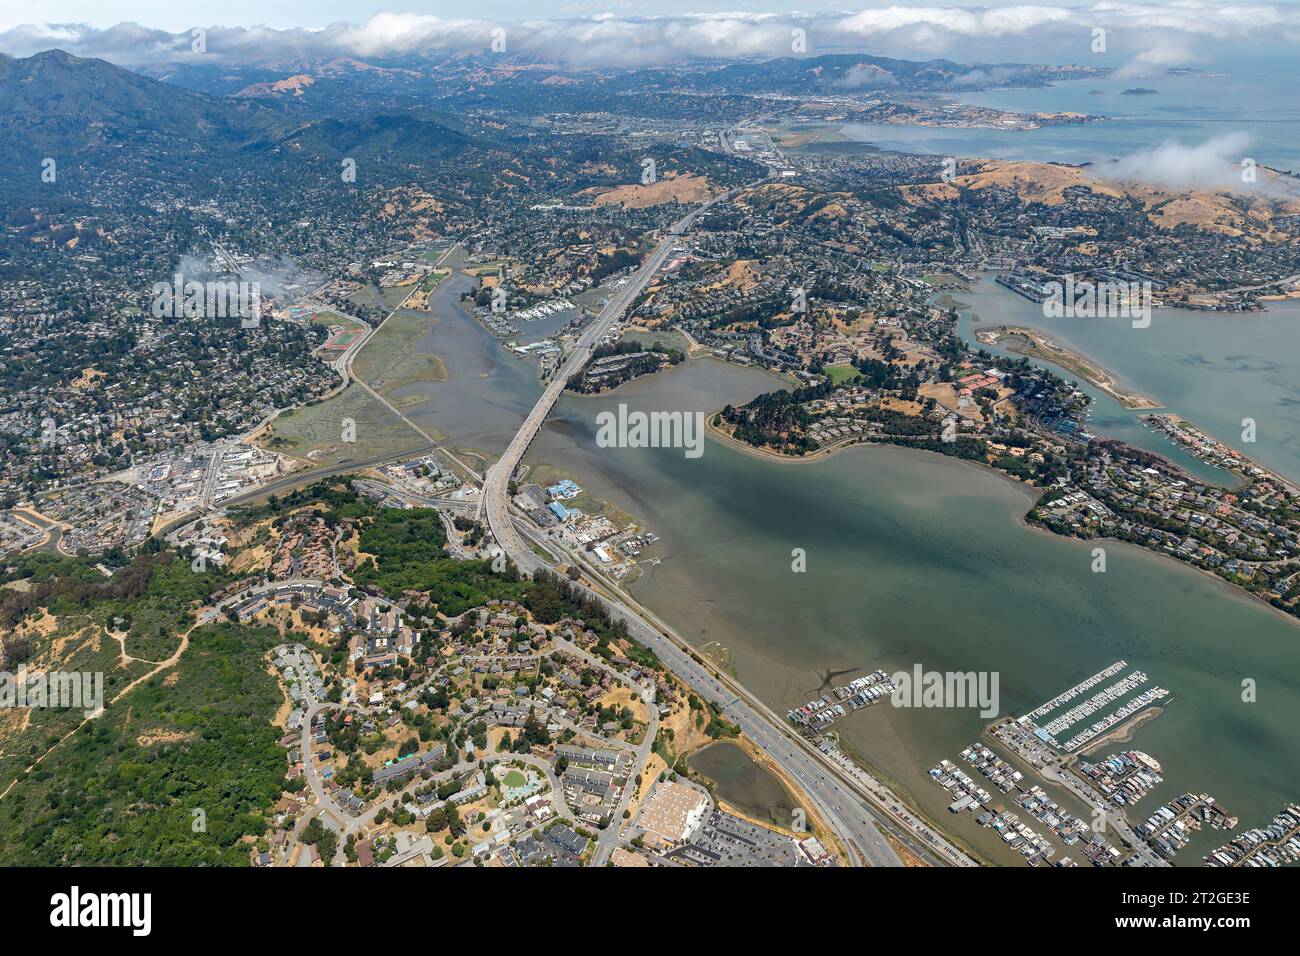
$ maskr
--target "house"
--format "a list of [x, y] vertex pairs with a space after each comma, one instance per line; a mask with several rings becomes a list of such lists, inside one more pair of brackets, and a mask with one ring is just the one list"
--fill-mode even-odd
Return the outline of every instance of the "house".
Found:
[[587, 848], [589, 840], [563, 823], [559, 823], [546, 832], [546, 839], [562, 850], [575, 857], [580, 856]]
[[609, 771], [615, 770], [619, 760], [619, 752], [612, 749], [596, 749], [564, 745], [556, 746], [556, 759], [563, 758], [571, 765], [575, 764], [600, 768]]

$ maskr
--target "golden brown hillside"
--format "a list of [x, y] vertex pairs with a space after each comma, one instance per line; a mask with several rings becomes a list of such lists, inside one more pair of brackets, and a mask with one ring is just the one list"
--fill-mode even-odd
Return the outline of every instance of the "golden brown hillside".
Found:
[[1067, 190], [1081, 187], [1096, 196], [1117, 199], [1128, 197], [1140, 203], [1152, 224], [1169, 229], [1184, 225], [1257, 241], [1287, 241], [1295, 235], [1276, 228], [1273, 221], [1278, 216], [1300, 213], [1300, 196], [1291, 180], [1270, 170], [1260, 170], [1260, 189], [1250, 192], [1221, 189], [1175, 189], [1139, 182], [1118, 182], [1099, 177], [1087, 167], [1027, 162], [987, 161], [979, 164], [977, 172], [961, 175], [951, 184], [938, 183], [899, 187], [911, 204], [955, 198], [958, 187], [976, 190], [999, 187], [1011, 189], [1025, 202], [1060, 205], [1069, 201]]
[[696, 203], [704, 201], [712, 195], [709, 181], [701, 175], [668, 173], [656, 182], [649, 184], [629, 184], [606, 189], [595, 188], [583, 191], [578, 195], [591, 196], [594, 206], [618, 204], [628, 208], [643, 208], [673, 201], [684, 203]]

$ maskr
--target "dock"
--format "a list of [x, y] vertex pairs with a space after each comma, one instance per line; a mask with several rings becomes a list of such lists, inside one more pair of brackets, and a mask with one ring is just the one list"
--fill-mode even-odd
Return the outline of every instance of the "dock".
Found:
[[1276, 867], [1300, 861], [1300, 804], [1293, 803], [1284, 808], [1267, 827], [1250, 829], [1239, 835], [1230, 842], [1216, 849], [1204, 858], [1205, 866], [1220, 868], [1251, 867]]
[[1165, 859], [1172, 859], [1175, 854], [1186, 846], [1195, 831], [1199, 830], [1203, 824], [1219, 829], [1229, 830], [1235, 828], [1238, 821], [1219, 806], [1213, 798], [1205, 794], [1186, 793], [1159, 808], [1143, 823], [1134, 828], [1137, 835]]
[[[1073, 753], [1098, 737], [1111, 731], [1154, 704], [1170, 696], [1168, 689], [1157, 686], [1151, 687], [1130, 698], [1130, 694], [1149, 682], [1148, 674], [1140, 670], [1134, 670], [1119, 679], [1113, 679], [1128, 668], [1127, 661], [1120, 660], [1072, 687], [1031, 711], [1016, 722], [1018, 726], [1058, 752], [1065, 754]], [[1080, 727], [1088, 718], [1105, 711], [1110, 712], [1086, 726]], [[1085, 700], [1063, 709], [1082, 695], [1099, 688]], [[1065, 733], [1074, 730], [1073, 734], [1062, 742]], [[1120, 705], [1112, 711], [1112, 706], [1121, 701]]]
[[896, 688], [890, 676], [880, 669], [871, 674], [858, 678], [846, 685], [834, 687], [828, 695], [810, 701], [800, 707], [787, 712], [787, 718], [806, 734], [818, 734], [837, 721], [852, 712], [863, 708], [891, 695]]

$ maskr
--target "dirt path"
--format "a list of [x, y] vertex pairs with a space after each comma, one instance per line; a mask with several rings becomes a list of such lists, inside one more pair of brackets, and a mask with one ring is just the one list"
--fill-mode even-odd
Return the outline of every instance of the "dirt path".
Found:
[[[200, 625], [196, 624], [181, 635], [181, 641], [176, 651], [166, 660], [158, 663], [154, 668], [132, 681], [109, 701], [108, 704], [116, 703], [141, 683], [174, 666], [188, 647], [190, 633]], [[4, 799], [20, 779], [38, 766], [44, 759], [64, 742], [97, 716], [85, 717], [85, 718], [70, 731], [58, 740], [33, 762], [0, 793], [0, 800]], [[125, 655], [125, 648], [123, 643], [123, 655]]]

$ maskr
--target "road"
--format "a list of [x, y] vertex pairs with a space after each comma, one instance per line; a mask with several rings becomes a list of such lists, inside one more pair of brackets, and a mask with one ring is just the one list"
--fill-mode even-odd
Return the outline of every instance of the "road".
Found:
[[[844, 847], [851, 863], [898, 867], [902, 862], [881, 830], [890, 829], [925, 858], [970, 865], [970, 860], [931, 831], [900, 833], [897, 825], [863, 799], [861, 787], [757, 700], [727, 676], [713, 673], [690, 653], [684, 640], [620, 592], [619, 599], [583, 588], [603, 603], [613, 618], [624, 620], [632, 637], [652, 649], [664, 664], [700, 696], [711, 701], [802, 788]], [[510, 508], [509, 481], [568, 381], [587, 362], [594, 347], [624, 313], [667, 258], [681, 233], [720, 196], [677, 221], [628, 284], [618, 291], [581, 338], [561, 369], [557, 372], [497, 463], [488, 471], [482, 499], [488, 522], [497, 543], [523, 573], [531, 574], [548, 566], [529, 546], [514, 523]]]
[[1220, 294], [1232, 294], [1269, 288], [1277, 286], [1293, 284], [1300, 281], [1300, 273], [1298, 273], [1273, 280], [1261, 283], [1236, 287], [1224, 290]]
[[[367, 330], [356, 342], [352, 343], [343, 355], [332, 364], [339, 373], [345, 386], [352, 381], [400, 420], [428, 441], [431, 447], [439, 450], [448, 459], [463, 470], [472, 479], [483, 480], [479, 473], [462, 461], [423, 428], [392, 404], [366, 382], [352, 373], [352, 364], [362, 349], [392, 315], [402, 308], [419, 287], [418, 282], [397, 306], [389, 312], [381, 322], [372, 329], [367, 324]], [[458, 241], [448, 248], [434, 264], [435, 268], [440, 267], [459, 246]]]
[[[225, 499], [219, 507], [223, 510], [263, 499], [273, 494], [284, 493], [328, 477], [362, 471], [367, 468], [399, 461], [438, 450], [473, 480], [481, 482], [482, 476], [401, 412], [352, 372], [352, 365], [356, 357], [382, 326], [383, 322], [373, 327], [360, 318], [342, 313], [338, 313], [365, 327], [365, 332], [354, 341], [342, 355], [329, 364], [340, 375], [340, 383], [321, 399], [338, 394], [353, 382], [410, 427], [422, 438], [424, 442], [399, 451], [371, 456], [358, 460], [349, 459], [330, 466], [310, 467], [281, 477]], [[164, 537], [213, 510], [205, 500], [205, 507], [197, 513], [192, 512], [172, 520], [157, 532]], [[247, 441], [286, 409], [278, 409], [240, 438]], [[450, 246], [437, 261], [435, 267], [442, 265], [460, 243]], [[384, 320], [403, 307], [405, 299]]]
[[[855, 863], [866, 862], [873, 866], [899, 866], [902, 862], [876, 825], [887, 826], [886, 822], [827, 767], [801, 738], [747, 692], [724, 675], [715, 674], [686, 649], [685, 642], [671, 633], [662, 622], [654, 621], [648, 611], [602, 593], [577, 585], [584, 593], [601, 602], [613, 618], [623, 620], [632, 639], [652, 649], [666, 667], [701, 697], [716, 705], [725, 717], [774, 760], [814, 802], [818, 811]], [[548, 567], [526, 544], [520, 553], [502, 545], [521, 570], [531, 573]], [[925, 847], [915, 846], [923, 854]]]
[[[901, 865], [901, 861], [881, 831], [883, 827], [924, 858], [967, 865], [972, 862], [934, 834], [911, 829], [908, 815], [895, 803], [893, 808], [905, 830], [864, 799], [863, 773], [855, 780], [820, 754], [759, 701], [724, 674], [714, 673], [692, 655], [686, 642], [628, 596], [589, 592], [604, 603], [611, 615], [625, 621], [632, 637], [654, 650], [661, 660], [699, 695], [711, 701], [782, 768], [812, 800], [818, 812], [843, 845], [851, 863], [878, 866]], [[554, 376], [495, 466], [487, 471], [480, 506], [499, 545], [525, 574], [548, 567], [532, 550], [514, 525], [508, 493], [510, 479], [571, 377], [585, 365], [595, 347], [624, 314], [671, 253], [678, 238], [702, 212], [725, 197], [718, 197], [678, 220], [630, 280], [614, 294]], [[376, 456], [373, 460], [345, 464], [285, 478], [245, 495], [250, 499], [316, 479], [403, 456]], [[391, 410], [389, 403], [350, 373], [352, 361], [379, 327], [367, 331], [335, 365], [345, 384], [353, 380]], [[626, 799], [598, 844], [598, 855], [606, 859], [618, 841]], [[655, 735], [647, 734], [647, 745], [638, 751], [638, 769], [643, 766]], [[438, 442], [408, 421], [429, 443], [426, 448], [440, 447]], [[321, 800], [319, 805], [329, 808], [331, 801]], [[473, 470], [458, 462], [472, 477]]]
[[509, 519], [509, 480], [571, 377], [579, 372], [590, 358], [594, 348], [624, 314], [670, 254], [678, 238], [697, 216], [732, 193], [726, 193], [693, 210], [673, 225], [633, 277], [611, 297], [602, 311], [581, 335], [572, 352], [553, 376], [540, 397], [500, 459], [487, 472], [483, 498], [488, 514], [489, 524], [495, 535], [499, 527], [506, 536], [513, 536], [514, 551], [497, 535], [498, 542], [509, 555], [524, 548], [522, 540], [514, 531]]
[[[611, 811], [609, 825], [599, 834], [592, 861], [592, 866], [605, 866], [619, 842], [626, 823], [625, 816], [637, 787], [635, 778], [644, 768], [651, 754], [658, 732], [659, 717], [658, 706], [653, 697], [647, 698], [643, 689], [636, 682], [601, 659], [555, 634], [553, 641], [556, 648], [581, 659], [590, 666], [603, 670], [641, 696], [647, 711], [647, 727], [641, 743], [635, 748], [635, 765], [625, 781], [617, 806]], [[642, 786], [648, 788], [651, 781], [643, 781]]]
[[[1114, 831], [1132, 850], [1134, 855], [1143, 867], [1169, 867], [1169, 861], [1159, 856], [1148, 842], [1140, 838], [1129, 823], [1122, 809], [1115, 806], [1103, 795], [1068, 767], [1047, 765], [1041, 768], [1041, 774], [1047, 780], [1060, 784], [1094, 810], [1094, 831], [1100, 826], [1102, 834], [1108, 828]], [[1012, 748], [1012, 752], [1025, 759], [1025, 757]]]

